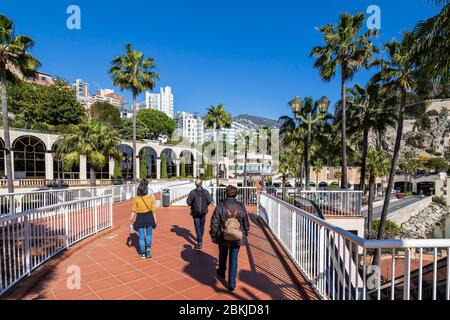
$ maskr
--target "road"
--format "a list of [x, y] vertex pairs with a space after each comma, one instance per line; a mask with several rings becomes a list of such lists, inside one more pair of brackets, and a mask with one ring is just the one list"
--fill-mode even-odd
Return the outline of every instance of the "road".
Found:
[[[409, 198], [402, 199], [390, 204], [389, 208], [388, 215], [396, 211], [405, 207], [423, 200], [423, 198], [415, 197], [407, 197]], [[380, 206], [373, 209], [373, 218], [376, 219], [381, 217], [381, 213], [383, 208], [383, 205]], [[367, 216], [367, 209], [363, 211], [364, 216]]]

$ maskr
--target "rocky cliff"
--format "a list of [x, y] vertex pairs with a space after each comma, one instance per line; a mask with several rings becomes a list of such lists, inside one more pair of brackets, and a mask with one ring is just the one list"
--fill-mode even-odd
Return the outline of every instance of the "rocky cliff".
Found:
[[433, 231], [434, 227], [446, 218], [450, 213], [449, 209], [445, 206], [440, 205], [433, 203], [417, 215], [413, 217], [401, 226], [401, 238], [418, 239], [426, 239], [428, 234]]

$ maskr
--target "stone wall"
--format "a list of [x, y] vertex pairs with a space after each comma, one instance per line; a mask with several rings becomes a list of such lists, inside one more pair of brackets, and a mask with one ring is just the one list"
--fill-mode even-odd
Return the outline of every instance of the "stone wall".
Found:
[[433, 231], [433, 228], [440, 222], [450, 214], [449, 208], [433, 203], [423, 210], [417, 215], [413, 217], [406, 222], [401, 225], [401, 238], [422, 239], [426, 239], [428, 234]]

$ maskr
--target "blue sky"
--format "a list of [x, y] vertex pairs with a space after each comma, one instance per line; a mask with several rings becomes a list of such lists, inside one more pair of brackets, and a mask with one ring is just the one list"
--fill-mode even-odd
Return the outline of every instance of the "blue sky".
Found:
[[[107, 72], [111, 59], [122, 53], [127, 42], [155, 59], [161, 78], [156, 87], [171, 85], [175, 95], [175, 109], [203, 113], [209, 105], [223, 103], [233, 115], [247, 113], [276, 119], [281, 115], [290, 113], [287, 102], [295, 96], [319, 98], [326, 94], [334, 103], [339, 97], [339, 79], [327, 83], [322, 81], [313, 67], [313, 59], [309, 58], [311, 48], [321, 43], [321, 37], [314, 27], [336, 22], [338, 13], [345, 11], [353, 13], [366, 10], [369, 5], [375, 4], [380, 6], [382, 15], [382, 35], [375, 41], [379, 43], [400, 36], [401, 32], [413, 28], [416, 22], [434, 15], [439, 10], [423, 0], [332, 0], [324, 1], [198, 0], [130, 0], [126, 1], [106, 0], [60, 0], [56, 1], [30, 0], [1, 0], [0, 11], [15, 22], [17, 34], [27, 34], [37, 42], [33, 52], [42, 63], [41, 71], [72, 81], [79, 77], [91, 83], [91, 91], [113, 86]], [[66, 26], [66, 9], [71, 3], [81, 7], [81, 30], [68, 30]], [[363, 83], [371, 76], [366, 72], [360, 72], [354, 80]]]

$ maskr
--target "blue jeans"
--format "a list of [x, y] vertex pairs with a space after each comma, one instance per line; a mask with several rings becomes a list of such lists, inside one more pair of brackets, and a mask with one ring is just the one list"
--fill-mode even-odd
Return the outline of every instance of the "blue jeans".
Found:
[[238, 264], [238, 257], [240, 246], [236, 245], [228, 246], [230, 245], [219, 245], [219, 267], [218, 272], [220, 276], [225, 276], [227, 260], [229, 254], [229, 262], [228, 283], [230, 288], [236, 288], [236, 283]]
[[141, 228], [138, 230], [139, 234], [139, 242], [140, 254], [145, 254], [146, 252], [146, 248], [152, 246], [152, 237], [153, 229], [150, 227], [146, 228]]
[[198, 244], [203, 243], [203, 237], [205, 230], [205, 228], [206, 216], [202, 217], [194, 217], [194, 224], [197, 237], [197, 242], [200, 243]]

